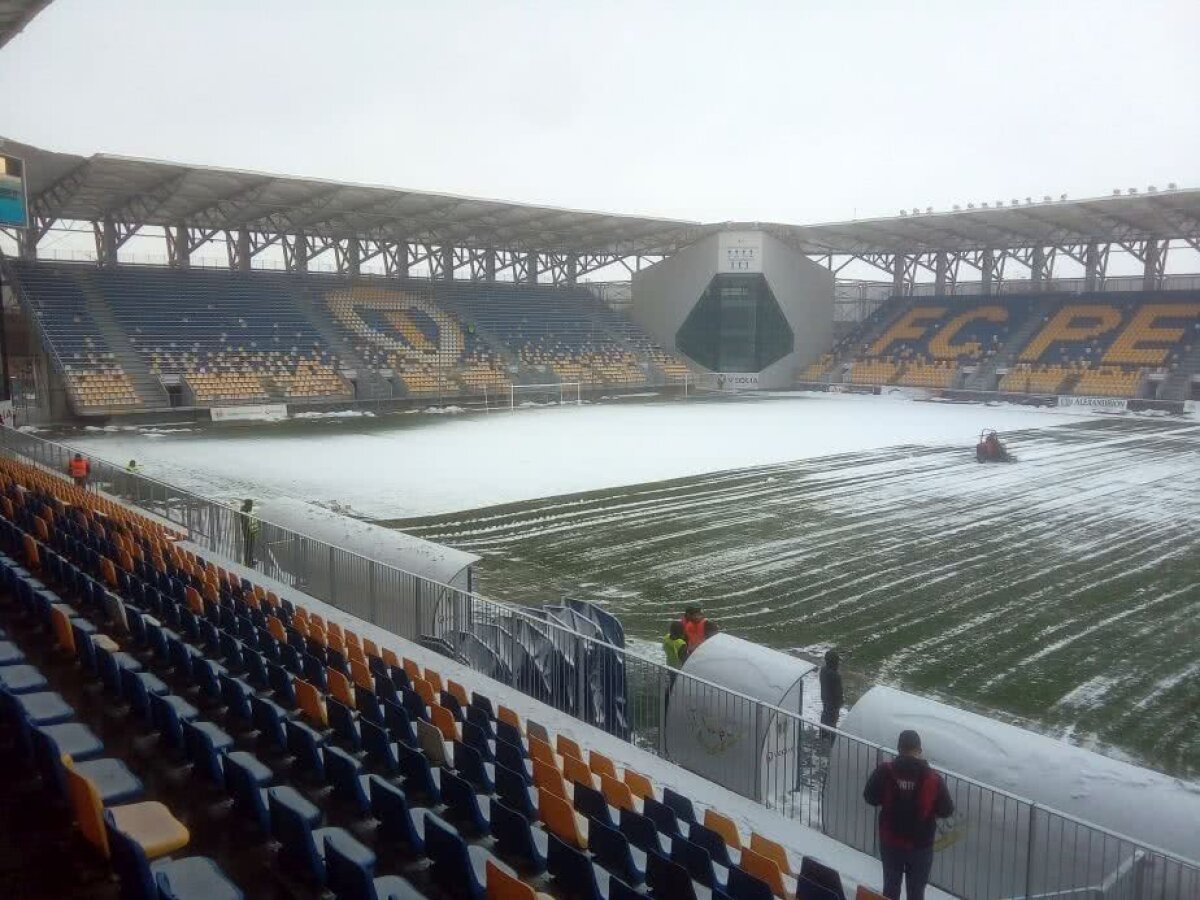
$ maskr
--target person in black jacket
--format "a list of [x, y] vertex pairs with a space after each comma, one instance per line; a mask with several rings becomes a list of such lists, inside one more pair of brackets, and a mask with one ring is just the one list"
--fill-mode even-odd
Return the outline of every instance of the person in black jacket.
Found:
[[[836, 651], [831, 649], [825, 653], [825, 665], [820, 669], [819, 676], [822, 706], [821, 723], [832, 728], [837, 726], [844, 700], [842, 676], [839, 670], [840, 656]], [[831, 732], [822, 732], [825, 737], [832, 740], [833, 736]]]
[[878, 827], [884, 879], [883, 895], [891, 900], [899, 900], [902, 880], [906, 882], [906, 900], [922, 900], [932, 867], [936, 820], [953, 815], [954, 804], [944, 780], [922, 757], [921, 739], [916, 731], [906, 730], [900, 733], [898, 740], [898, 757], [893, 761], [880, 763], [868, 779], [863, 796], [868, 804], [881, 808]]

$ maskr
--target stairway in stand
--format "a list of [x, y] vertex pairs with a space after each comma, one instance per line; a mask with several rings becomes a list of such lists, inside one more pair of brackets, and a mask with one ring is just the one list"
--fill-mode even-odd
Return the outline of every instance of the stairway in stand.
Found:
[[145, 409], [166, 408], [170, 406], [169, 396], [160, 379], [151, 372], [142, 356], [132, 344], [123, 328], [119, 325], [87, 272], [79, 272], [74, 276], [82, 289], [88, 311], [106, 344], [116, 356]]

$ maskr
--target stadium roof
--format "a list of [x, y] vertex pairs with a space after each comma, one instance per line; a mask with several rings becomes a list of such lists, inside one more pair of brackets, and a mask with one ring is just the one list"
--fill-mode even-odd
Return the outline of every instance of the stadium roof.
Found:
[[1151, 239], [1184, 239], [1200, 245], [1200, 190], [1169, 190], [1077, 200], [1050, 200], [993, 207], [813, 225], [762, 225], [807, 252], [860, 255], [880, 252], [959, 251], [1100, 243], [1129, 243]]
[[957, 251], [1183, 239], [1200, 249], [1200, 190], [1171, 190], [1070, 201], [1065, 200], [812, 225], [769, 223], [709, 223], [581, 211], [394, 188], [157, 161], [104, 154], [82, 157], [7, 141], [5, 151], [25, 158], [32, 213], [42, 217], [97, 221], [109, 217], [130, 224], [233, 230], [243, 228], [341, 238], [372, 238], [463, 247], [624, 256], [667, 254], [717, 229], [748, 228], [767, 230], [806, 253], [861, 256], [898, 252]]
[[0, 48], [7, 44], [10, 40], [23, 30], [29, 22], [49, 4], [51, 0], [0, 0]]
[[402, 239], [409, 242], [544, 251], [633, 254], [665, 252], [679, 245], [679, 236], [697, 227], [699, 223], [566, 209], [394, 188], [174, 163], [103, 154], [86, 157], [57, 153], [9, 141], [5, 151], [25, 158], [31, 212], [39, 216], [94, 221], [109, 217], [144, 225], [188, 225], [193, 227], [234, 230], [243, 227], [273, 231], [302, 232], [316, 236]]

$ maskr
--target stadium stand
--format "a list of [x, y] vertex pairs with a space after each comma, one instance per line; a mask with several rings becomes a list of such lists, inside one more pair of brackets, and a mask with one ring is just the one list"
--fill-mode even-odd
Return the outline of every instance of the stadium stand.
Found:
[[970, 373], [994, 373], [990, 384], [974, 386], [1020, 393], [1134, 397], [1145, 395], [1191, 359], [1195, 347], [1200, 346], [1200, 300], [1194, 292], [1023, 296], [979, 298], [895, 298], [891, 319], [874, 316], [836, 350], [799, 374], [802, 381], [839, 380], [839, 369], [848, 367], [850, 383], [869, 385], [892, 384], [931, 388], [955, 388]]
[[[109, 412], [166, 405], [165, 384], [180, 384], [185, 405], [207, 406], [240, 403], [351, 399], [356, 388], [341, 372], [363, 368], [398, 396], [424, 397], [506, 393], [512, 383], [577, 382], [590, 386], [624, 388], [685, 381], [690, 369], [631, 322], [595, 299], [587, 290], [547, 286], [452, 283], [425, 280], [349, 282], [322, 276], [132, 267], [103, 268], [42, 262], [10, 261], [13, 275], [67, 381], [77, 412]], [[128, 374], [131, 370], [145, 374], [141, 388]], [[353, 359], [339, 359], [338, 347]]]
[[277, 393], [288, 399], [318, 396], [351, 396], [350, 385], [336, 373], [337, 360], [298, 306], [295, 279], [261, 274], [195, 271], [100, 269], [82, 275], [103, 297], [131, 343], [155, 375], [182, 375], [198, 403], [264, 400]]
[[[706, 896], [716, 888], [732, 898], [809, 896], [808, 875], [833, 872], [756, 833], [747, 836], [721, 811], [652, 781], [566, 734], [555, 734], [499, 701], [373, 642], [184, 548], [169, 528], [29, 464], [0, 458], [0, 615], [24, 646], [39, 645], [73, 661], [62, 678], [103, 691], [106, 705], [125, 710], [122, 727], [161, 743], [160, 753], [139, 756], [139, 766], [186, 760], [191, 801], [178, 810], [143, 800], [138, 778], [80, 724], [11, 641], [0, 642], [0, 712], [37, 750], [45, 790], [54, 789], [61, 756], [72, 816], [101, 859], [109, 859], [128, 896], [218, 898], [243, 896], [223, 870], [236, 871], [248, 896], [264, 896], [239, 847], [270, 858], [270, 872], [290, 896], [315, 897], [324, 889], [339, 898], [428, 896], [602, 898], [647, 896], [661, 900]], [[238, 838], [213, 856], [167, 859], [191, 840], [184, 822], [215, 803], [231, 802]]]
[[30, 299], [31, 311], [47, 341], [53, 348], [65, 382], [76, 406], [85, 409], [137, 407], [141, 402], [113, 350], [104, 339], [89, 311], [85, 294], [69, 270], [52, 266], [36, 265], [15, 261], [12, 268]]

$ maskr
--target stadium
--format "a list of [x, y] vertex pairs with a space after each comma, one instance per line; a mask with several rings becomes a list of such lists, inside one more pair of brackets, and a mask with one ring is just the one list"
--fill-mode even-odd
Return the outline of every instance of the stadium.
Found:
[[[883, 821], [862, 794], [869, 775], [897, 758], [897, 734], [914, 727], [954, 806], [932, 833], [931, 897], [1200, 899], [1200, 631], [1200, 190], [1171, 184], [1082, 199], [1042, 196], [812, 224], [618, 214], [101, 152], [67, 152], [0, 136], [0, 762], [0, 881], [21, 897], [651, 899], [882, 898]], [[46, 0], [0, 0], [0, 44], [38, 41]], [[691, 606], [717, 626], [672, 663], [664, 633]], [[840, 652], [847, 693], [831, 721], [821, 703], [829, 650]]]

